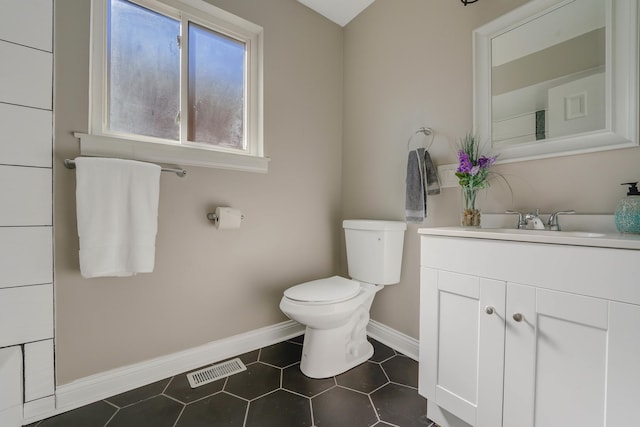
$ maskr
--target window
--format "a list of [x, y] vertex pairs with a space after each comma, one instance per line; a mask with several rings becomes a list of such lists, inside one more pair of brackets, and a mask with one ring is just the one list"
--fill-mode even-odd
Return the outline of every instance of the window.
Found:
[[107, 20], [106, 77], [106, 125], [102, 130], [106, 133], [114, 133], [161, 138], [178, 142], [180, 134], [180, 124], [178, 119], [180, 112], [180, 55], [178, 43], [180, 35], [180, 21], [163, 15], [124, 0], [110, 0]]
[[263, 157], [262, 134], [262, 29], [255, 25], [200, 0], [93, 0], [91, 87], [91, 121], [89, 134], [78, 134], [81, 140], [81, 153], [89, 155], [116, 155], [143, 160], [266, 172], [268, 159]]

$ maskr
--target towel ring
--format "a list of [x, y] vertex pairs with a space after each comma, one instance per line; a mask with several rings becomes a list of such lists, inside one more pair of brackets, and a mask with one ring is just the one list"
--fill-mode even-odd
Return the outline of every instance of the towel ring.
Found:
[[416, 135], [421, 133], [425, 135], [426, 136], [431, 136], [431, 138], [429, 142], [425, 148], [425, 151], [429, 149], [433, 143], [435, 136], [434, 132], [433, 132], [432, 128], [426, 127], [421, 127], [410, 137], [407, 143], [407, 150], [411, 150], [410, 145], [412, 140]]

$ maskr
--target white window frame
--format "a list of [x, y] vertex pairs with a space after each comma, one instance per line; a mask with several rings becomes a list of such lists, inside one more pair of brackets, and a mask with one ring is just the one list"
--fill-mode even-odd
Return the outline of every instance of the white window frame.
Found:
[[[187, 103], [187, 90], [181, 90], [181, 128], [179, 141], [136, 135], [125, 135], [109, 132], [106, 127], [107, 81], [107, 0], [92, 0], [89, 133], [74, 133], [81, 141], [81, 155], [117, 157], [163, 163], [198, 166], [267, 173], [270, 159], [264, 156], [263, 139], [263, 28], [201, 0], [128, 0], [141, 6], [181, 21], [183, 26], [193, 22], [243, 42], [246, 46], [246, 64], [247, 70], [245, 120], [245, 132], [246, 150], [236, 150], [228, 148], [188, 142], [186, 137]], [[186, 70], [187, 62], [188, 31], [183, 31], [181, 55], [181, 87], [186, 88], [188, 76]]]

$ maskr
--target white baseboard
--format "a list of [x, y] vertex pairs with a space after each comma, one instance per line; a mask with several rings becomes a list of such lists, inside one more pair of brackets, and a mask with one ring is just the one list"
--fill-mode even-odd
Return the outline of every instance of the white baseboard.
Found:
[[[188, 371], [286, 340], [304, 333], [304, 326], [294, 321], [288, 321], [219, 340], [200, 346], [179, 352], [79, 379], [68, 384], [56, 387], [56, 409], [25, 420], [24, 423], [31, 423], [72, 410], [91, 403]], [[367, 327], [368, 335], [382, 343], [417, 361], [419, 345], [417, 340], [380, 323], [372, 320]]]
[[[47, 418], [106, 398], [175, 375], [280, 342], [303, 333], [305, 327], [293, 321], [286, 321], [281, 323], [223, 339], [183, 351], [86, 377], [57, 387], [56, 392], [56, 407], [55, 412], [46, 414], [38, 419]], [[30, 419], [24, 421], [33, 422], [37, 419]]]
[[416, 361], [418, 361], [419, 353], [419, 341], [416, 339], [404, 334], [381, 323], [371, 319], [367, 327], [367, 332], [369, 336], [403, 354]]

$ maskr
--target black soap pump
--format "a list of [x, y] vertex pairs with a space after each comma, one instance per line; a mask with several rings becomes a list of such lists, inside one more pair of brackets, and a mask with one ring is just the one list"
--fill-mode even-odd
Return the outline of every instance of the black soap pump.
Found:
[[620, 201], [615, 212], [615, 223], [619, 232], [624, 233], [636, 233], [640, 234], [640, 192], [637, 186], [638, 182], [621, 183], [621, 185], [628, 185], [629, 187], [626, 197]]

